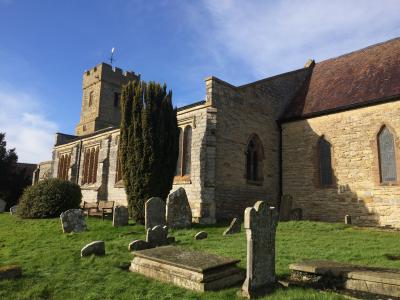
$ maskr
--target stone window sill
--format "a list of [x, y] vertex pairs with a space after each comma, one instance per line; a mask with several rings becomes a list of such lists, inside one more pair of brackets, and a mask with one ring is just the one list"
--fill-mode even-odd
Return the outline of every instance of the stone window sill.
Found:
[[251, 180], [247, 179], [247, 184], [249, 185], [262, 186], [263, 184], [263, 180]]
[[173, 184], [175, 185], [190, 184], [192, 183], [190, 177], [188, 176], [175, 176], [174, 179]]
[[399, 185], [398, 182], [394, 181], [390, 181], [386, 182], [380, 182], [379, 185], [382, 186], [397, 186]]
[[95, 183], [93, 184], [85, 184], [81, 186], [81, 189], [84, 190], [97, 190], [99, 189], [99, 185], [98, 187]]

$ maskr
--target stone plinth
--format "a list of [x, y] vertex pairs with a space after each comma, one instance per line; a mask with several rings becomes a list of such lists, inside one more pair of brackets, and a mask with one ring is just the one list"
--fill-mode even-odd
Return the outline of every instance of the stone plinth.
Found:
[[322, 276], [322, 280], [330, 280], [334, 287], [340, 289], [345, 289], [376, 294], [393, 297], [400, 297], [400, 269], [395, 269], [361, 266], [331, 261], [306, 261], [299, 263], [291, 264], [289, 267], [296, 276], [294, 277], [309, 278], [305, 275], [315, 275]]
[[197, 291], [218, 290], [234, 285], [243, 281], [244, 277], [244, 272], [236, 267], [239, 260], [228, 258], [202, 252], [186, 250], [181, 248], [170, 246], [165, 246], [151, 249], [133, 252], [135, 256], [131, 264], [130, 271], [140, 273], [146, 276], [162, 281], [172, 283], [178, 286]]

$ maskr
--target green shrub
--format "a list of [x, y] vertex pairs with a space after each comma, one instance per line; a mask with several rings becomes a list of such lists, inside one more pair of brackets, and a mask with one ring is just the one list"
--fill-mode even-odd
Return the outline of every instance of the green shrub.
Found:
[[78, 208], [81, 202], [82, 196], [79, 185], [68, 181], [57, 179], [47, 179], [25, 189], [18, 205], [18, 215], [24, 218], [43, 218], [58, 217], [63, 212], [69, 209]]

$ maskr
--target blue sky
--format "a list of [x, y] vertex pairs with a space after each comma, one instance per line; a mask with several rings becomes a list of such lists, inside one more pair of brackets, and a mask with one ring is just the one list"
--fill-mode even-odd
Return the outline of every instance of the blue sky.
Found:
[[21, 162], [35, 163], [50, 159], [55, 132], [73, 133], [79, 118], [81, 103], [81, 81], [83, 72], [102, 61], [108, 61], [110, 49], [116, 47], [115, 65], [141, 74], [143, 79], [164, 82], [173, 90], [174, 105], [180, 106], [203, 99], [205, 94], [204, 77], [211, 75], [216, 76], [235, 85], [239, 85], [302, 67], [309, 58], [319, 61], [400, 36], [400, 0], [340, 0], [336, 1], [314, 0], [294, 1], [190, 0], [153, 1], [149, 0], [112, 1], [94, 0], [44, 1], [0, 0], [0, 131], [6, 131], [8, 146], [15, 147]]

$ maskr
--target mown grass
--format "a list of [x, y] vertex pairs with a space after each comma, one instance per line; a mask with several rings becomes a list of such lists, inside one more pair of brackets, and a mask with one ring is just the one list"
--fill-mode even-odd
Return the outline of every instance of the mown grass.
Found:
[[[18, 280], [0, 280], [0, 299], [179, 299], [235, 299], [240, 286], [217, 292], [196, 293], [171, 285], [160, 282], [126, 271], [132, 257], [126, 247], [132, 240], [144, 238], [144, 226], [132, 225], [113, 229], [110, 220], [103, 221], [93, 218], [88, 219], [88, 231], [77, 234], [62, 234], [59, 219], [35, 220], [25, 220], [3, 213], [0, 217], [0, 265], [9, 264], [20, 264], [23, 269], [23, 277]], [[383, 231], [375, 229], [362, 229], [341, 224], [332, 224], [305, 221], [280, 223], [278, 227], [276, 246], [276, 270], [279, 277], [286, 277], [289, 273], [288, 264], [306, 259], [327, 259], [376, 266], [400, 268], [400, 249], [399, 244], [400, 233]], [[195, 226], [191, 229], [171, 232], [180, 246], [241, 259], [240, 267], [245, 267], [246, 249], [245, 233], [223, 237], [224, 226]], [[307, 289], [291, 288], [279, 290], [262, 299], [344, 299], [341, 295]], [[100, 257], [80, 258], [80, 249], [86, 244], [95, 240], [104, 240], [106, 244], [106, 256]], [[192, 236], [200, 230], [206, 230], [209, 235], [206, 240], [195, 241]]]

